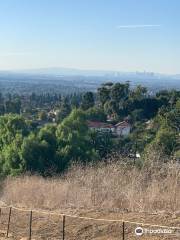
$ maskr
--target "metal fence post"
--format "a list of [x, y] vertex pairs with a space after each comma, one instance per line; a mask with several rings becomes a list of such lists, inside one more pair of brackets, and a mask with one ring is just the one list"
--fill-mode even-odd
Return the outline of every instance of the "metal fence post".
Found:
[[32, 232], [32, 209], [30, 212], [29, 225], [29, 240], [31, 240]]
[[123, 222], [122, 225], [123, 229], [122, 230], [122, 239], [125, 240], [125, 222]]
[[65, 215], [63, 215], [63, 227], [62, 225], [63, 229], [62, 227], [62, 232], [63, 236], [62, 234], [62, 240], [65, 240]]
[[2, 209], [0, 207], [0, 224], [1, 222]]
[[9, 233], [10, 224], [11, 216], [11, 212], [12, 208], [10, 206], [9, 211], [9, 215], [8, 219], [7, 232], [6, 237], [8, 237]]

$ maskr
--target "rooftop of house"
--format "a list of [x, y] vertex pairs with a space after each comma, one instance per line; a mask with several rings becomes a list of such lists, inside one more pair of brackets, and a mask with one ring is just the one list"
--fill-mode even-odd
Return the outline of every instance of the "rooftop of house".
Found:
[[95, 128], [113, 128], [115, 127], [111, 124], [97, 121], [88, 121], [88, 127]]
[[130, 124], [127, 122], [126, 121], [120, 122], [115, 125], [108, 123], [101, 122], [97, 121], [88, 121], [88, 127], [93, 128], [123, 128], [130, 127]]

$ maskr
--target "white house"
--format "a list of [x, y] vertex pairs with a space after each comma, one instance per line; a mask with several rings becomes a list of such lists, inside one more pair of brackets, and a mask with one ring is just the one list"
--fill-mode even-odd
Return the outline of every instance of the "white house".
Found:
[[122, 121], [124, 122], [120, 122], [115, 125], [115, 131], [118, 136], [126, 136], [130, 133], [131, 127], [131, 125], [126, 121]]
[[88, 121], [88, 127], [91, 129], [98, 130], [96, 131], [110, 132], [114, 132], [115, 130], [114, 126], [112, 124], [96, 121]]
[[131, 127], [131, 125], [126, 121], [120, 122], [115, 125], [108, 123], [101, 122], [95, 121], [88, 121], [88, 126], [90, 129], [94, 129], [98, 131], [108, 132], [112, 132], [114, 135], [119, 136], [126, 136], [130, 133]]

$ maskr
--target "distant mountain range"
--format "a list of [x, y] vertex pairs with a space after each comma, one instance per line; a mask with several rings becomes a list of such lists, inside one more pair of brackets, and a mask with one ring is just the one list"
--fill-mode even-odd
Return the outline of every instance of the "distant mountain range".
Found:
[[69, 68], [42, 68], [40, 69], [25, 70], [13, 71], [0, 71], [0, 91], [8, 92], [6, 91], [15, 92], [32, 91], [37, 90], [37, 85], [39, 86], [38, 91], [54, 91], [61, 91], [67, 89], [68, 93], [72, 88], [72, 92], [79, 91], [89, 90], [94, 91], [103, 83], [108, 82], [120, 82], [122, 83], [129, 82], [131, 87], [136, 86], [140, 84], [148, 88], [149, 92], [152, 93], [164, 89], [180, 89], [180, 74], [173, 75], [169, 75], [150, 72], [129, 72], [94, 70], [84, 70]]
[[82, 69], [68, 68], [55, 67], [53, 68], [44, 68], [34, 69], [20, 70], [4, 71], [0, 71], [0, 75], [2, 73], [8, 73], [13, 74], [11, 73], [21, 74], [46, 75], [65, 76], [86, 76], [86, 77], [90, 76], [94, 76], [103, 77], [103, 76], [108, 77], [130, 77], [149, 78], [156, 78], [180, 79], [180, 74], [176, 74], [172, 75], [156, 73], [152, 72], [145, 72], [147, 71], [141, 72], [140, 71], [132, 72], [113, 71], [107, 70], [86, 70]]

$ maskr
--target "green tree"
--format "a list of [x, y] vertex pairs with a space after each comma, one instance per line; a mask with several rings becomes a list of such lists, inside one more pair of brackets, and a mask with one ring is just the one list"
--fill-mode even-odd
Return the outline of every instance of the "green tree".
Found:
[[112, 115], [124, 115], [124, 107], [125, 103], [128, 98], [129, 94], [129, 85], [128, 83], [124, 84], [118, 83], [112, 84], [114, 83], [105, 83], [107, 84], [103, 84], [98, 90], [98, 94], [101, 104], [104, 108], [105, 113]]
[[27, 123], [23, 117], [18, 115], [10, 114], [5, 115], [0, 117], [0, 149], [1, 149], [6, 145], [10, 144], [15, 138], [17, 134], [24, 136], [26, 136], [29, 132], [29, 127]]
[[82, 102], [81, 106], [83, 110], [86, 110], [94, 106], [95, 102], [93, 93], [91, 92], [87, 92], [83, 95]]
[[55, 126], [48, 125], [39, 130], [40, 131], [36, 134], [38, 135], [32, 134], [30, 135], [24, 140], [22, 148], [22, 155], [26, 163], [26, 170], [33, 172], [38, 172], [42, 174], [50, 174], [57, 171], [56, 154], [57, 144], [55, 132], [56, 130]]
[[130, 98], [134, 100], [132, 101], [137, 100], [141, 100], [146, 97], [147, 92], [147, 88], [144, 87], [140, 85], [138, 85], [135, 89], [131, 91]]
[[93, 147], [98, 154], [100, 158], [100, 159], [105, 158], [107, 156], [112, 152], [114, 147], [112, 139], [112, 134], [109, 132], [101, 132], [93, 130], [92, 130], [90, 134], [92, 147]]
[[158, 150], [158, 148], [162, 150], [165, 154], [170, 155], [172, 154], [176, 147], [176, 136], [177, 138], [176, 132], [171, 129], [172, 128], [166, 127], [168, 128], [163, 127], [159, 129], [153, 142], [153, 144]]
[[33, 133], [31, 135], [24, 139], [24, 141], [22, 147], [22, 155], [25, 160], [26, 164], [26, 170], [31, 172], [35, 172], [42, 173], [45, 171], [45, 161], [46, 161], [45, 157], [47, 149], [47, 144], [44, 140], [44, 142], [40, 142]]
[[12, 176], [22, 173], [25, 169], [25, 162], [22, 156], [22, 154], [21, 147], [23, 142], [23, 138], [22, 135], [17, 134], [15, 138], [14, 138], [12, 142], [4, 146], [0, 154], [1, 176], [2, 174], [3, 176], [10, 175], [14, 175]]
[[131, 112], [131, 119], [133, 122], [142, 121], [143, 118], [144, 120], [144, 113], [143, 109], [137, 109]]
[[101, 104], [103, 107], [105, 103], [109, 100], [110, 100], [110, 90], [113, 84], [114, 83], [105, 83], [107, 84], [103, 84], [99, 89], [98, 87], [98, 96]]
[[58, 155], [63, 159], [67, 166], [70, 161], [74, 161], [87, 162], [95, 159], [97, 155], [92, 147], [90, 140], [89, 132], [88, 127], [86, 121], [86, 117], [83, 111], [75, 109], [74, 109], [68, 117], [64, 119], [62, 123], [58, 126], [56, 134], [57, 135], [58, 145]]
[[62, 122], [63, 119], [67, 117], [70, 113], [71, 111], [71, 107], [67, 99], [63, 99], [63, 101], [61, 103], [59, 110], [57, 110], [56, 120], [58, 123]]
[[21, 101], [19, 97], [16, 98], [12, 100], [11, 99], [6, 101], [5, 104], [5, 112], [8, 113], [20, 114], [21, 108]]
[[106, 121], [106, 115], [101, 107], [99, 107], [95, 106], [95, 107], [90, 108], [85, 112], [86, 116], [87, 119], [93, 121], [102, 121], [102, 122]]
[[113, 100], [118, 103], [121, 103], [119, 102], [123, 101], [128, 98], [129, 92], [129, 85], [128, 83], [124, 84], [119, 83], [115, 83], [111, 88], [111, 96], [112, 100]]

